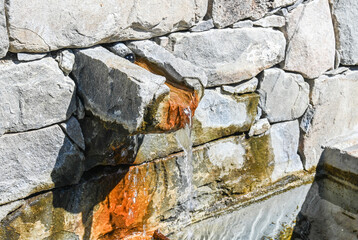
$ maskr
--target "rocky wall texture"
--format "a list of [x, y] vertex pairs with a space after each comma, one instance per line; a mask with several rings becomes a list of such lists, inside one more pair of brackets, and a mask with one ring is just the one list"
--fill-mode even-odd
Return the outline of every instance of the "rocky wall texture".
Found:
[[[352, 0], [252, 0], [116, 1], [30, 1], [0, 0], [0, 239], [86, 240], [107, 239], [289, 239], [293, 233], [295, 238], [318, 237], [333, 239], [335, 235], [322, 235], [319, 222], [331, 217], [327, 212], [322, 215], [310, 208], [329, 209], [338, 213], [343, 207], [349, 216], [356, 218], [357, 205], [353, 200], [358, 188], [356, 153], [353, 131], [358, 128], [358, 81], [357, 24], [352, 19], [358, 15], [357, 4]], [[316, 167], [320, 174], [323, 165], [324, 176], [312, 184]], [[356, 231], [355, 224], [347, 224], [342, 228]], [[312, 231], [306, 234], [305, 222], [312, 224]], [[347, 134], [352, 136], [336, 139], [334, 145], [331, 139]], [[299, 211], [298, 226], [293, 229]], [[337, 218], [334, 227], [344, 220]], [[338, 191], [342, 183], [347, 190]], [[344, 201], [337, 198], [341, 193]]]

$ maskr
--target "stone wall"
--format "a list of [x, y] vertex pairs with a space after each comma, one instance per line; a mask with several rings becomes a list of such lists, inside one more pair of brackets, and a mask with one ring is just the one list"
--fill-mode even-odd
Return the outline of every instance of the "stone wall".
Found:
[[[253, 0], [110, 1], [40, 1], [0, 0], [0, 239], [15, 239], [163, 239], [165, 235], [172, 239], [287, 239], [292, 235], [296, 216], [303, 205], [300, 216], [307, 215], [309, 199], [319, 196], [316, 182], [311, 186], [318, 163], [329, 150], [322, 150], [334, 137], [349, 134], [358, 127], [358, 72], [356, 66], [358, 62], [358, 26], [354, 20], [358, 15], [358, 4], [353, 0]], [[354, 217], [358, 208], [352, 202], [349, 206]], [[296, 238], [309, 235], [300, 234], [301, 225], [295, 229]], [[336, 204], [337, 198], [330, 194], [326, 201]], [[355, 171], [349, 186], [358, 184]], [[344, 165], [331, 165], [348, 172]], [[328, 185], [333, 192], [336, 182]]]

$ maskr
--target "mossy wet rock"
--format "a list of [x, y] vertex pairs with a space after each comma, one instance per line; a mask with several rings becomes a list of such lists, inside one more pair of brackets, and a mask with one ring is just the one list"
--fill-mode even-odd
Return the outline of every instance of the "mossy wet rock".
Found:
[[323, 76], [312, 81], [313, 85], [311, 101], [315, 111], [309, 127], [308, 133], [304, 135], [302, 145], [300, 149], [302, 152], [302, 156], [305, 156], [305, 168], [309, 169], [316, 166], [321, 156], [323, 150], [321, 147], [327, 143], [330, 139], [350, 132], [354, 129], [358, 127], [358, 112], [356, 107], [358, 103], [356, 93], [358, 90], [358, 71], [349, 71], [342, 74], [331, 77]]
[[3, 135], [0, 139], [0, 204], [2, 204], [29, 196], [29, 195], [56, 187], [74, 184], [80, 180], [83, 170], [84, 155], [79, 149], [64, 133], [58, 125], [55, 125], [50, 127], [25, 133], [9, 134]]
[[4, 5], [4, 0], [0, 1], [0, 58], [4, 57], [6, 54], [8, 50], [9, 44], [9, 40], [7, 32], [6, 19]]
[[280, 62], [284, 59], [286, 42], [284, 36], [281, 32], [269, 29], [253, 28], [244, 28], [240, 29], [233, 29], [211, 30], [205, 32], [195, 33], [174, 33], [169, 36], [170, 45], [168, 48], [172, 51], [174, 55], [190, 62], [204, 69], [208, 78], [208, 87], [237, 83], [255, 76], [261, 71], [274, 65]]
[[64, 76], [54, 59], [48, 57], [37, 61], [25, 63], [20, 63], [16, 61], [5, 60], [0, 63], [0, 82], [2, 86], [0, 89], [0, 135], [4, 132], [17, 132], [40, 128], [67, 120], [76, 109], [75, 84], [70, 78]]
[[18, 0], [7, 1], [7, 9], [9, 33], [11, 41], [10, 46], [11, 51], [16, 52], [44, 52], [56, 50], [62, 48], [70, 48], [89, 47], [98, 44], [123, 40], [138, 39], [147, 39], [154, 36], [163, 35], [173, 31], [181, 30], [190, 28], [196, 22], [203, 18], [206, 13], [207, 7], [207, 1], [201, 0], [191, 0], [177, 1], [171, 0], [164, 2], [156, 0], [151, 2], [130, 0], [124, 1], [112, 0], [104, 2], [100, 2], [93, 0], [82, 2], [74, 2], [71, 0], [66, 0], [59, 2], [53, 0], [44, 4], [43, 1], [34, 0], [27, 2], [27, 9], [41, 9], [41, 14], [24, 10], [22, 1]]
[[169, 92], [169, 88], [164, 83], [166, 79], [164, 77], [153, 74], [142, 68], [114, 54], [101, 46], [80, 50], [75, 50], [76, 58], [74, 68], [72, 72], [77, 84], [79, 94], [83, 100], [85, 108], [93, 114], [104, 121], [109, 122], [116, 123], [122, 126], [130, 133], [143, 130], [146, 124], [144, 120], [145, 116], [151, 105], [155, 105], [154, 101], [161, 101]]
[[285, 32], [288, 42], [286, 53], [286, 57], [283, 66], [284, 70], [292, 71], [301, 73], [306, 78], [312, 79], [317, 77], [326, 71], [334, 67], [335, 51], [335, 39], [328, 0], [315, 0], [304, 4], [300, 5], [287, 15]]
[[300, 74], [286, 73], [282, 69], [273, 68], [262, 71], [263, 73], [260, 78], [260, 87], [258, 91], [260, 95], [260, 106], [264, 113], [271, 123], [274, 122], [288, 121], [296, 119], [303, 115], [308, 106], [309, 100], [309, 86]]

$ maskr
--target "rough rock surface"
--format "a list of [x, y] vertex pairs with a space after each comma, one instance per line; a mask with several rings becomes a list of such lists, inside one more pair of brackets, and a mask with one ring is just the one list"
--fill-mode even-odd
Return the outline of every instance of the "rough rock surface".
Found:
[[4, 135], [0, 138], [0, 204], [2, 204], [29, 196], [34, 193], [50, 189], [56, 187], [74, 184], [79, 181], [83, 171], [83, 166], [84, 156], [81, 152], [66, 136], [58, 125], [30, 132]]
[[299, 125], [297, 119], [296, 121], [286, 122], [274, 124], [271, 127], [271, 135], [270, 133], [272, 147], [274, 155], [274, 160], [275, 160], [273, 172], [271, 176], [272, 181], [275, 181], [280, 178], [292, 172], [303, 170], [302, 162], [298, 154], [299, 136]]
[[236, 23], [235, 22], [232, 26], [232, 28], [248, 28], [253, 27], [253, 22], [250, 20], [243, 20], [245, 21], [240, 21]]
[[67, 122], [60, 124], [60, 125], [63, 130], [73, 142], [79, 146], [84, 152], [85, 149], [85, 145], [84, 138], [82, 132], [81, 127], [78, 121], [75, 117], [71, 117]]
[[296, 119], [303, 115], [309, 104], [309, 86], [300, 74], [286, 73], [282, 69], [273, 68], [271, 69], [264, 70], [260, 80], [260, 87], [258, 91], [260, 95], [260, 106], [270, 122], [275, 122], [286, 121]]
[[68, 74], [72, 72], [73, 66], [75, 62], [75, 56], [71, 50], [62, 50], [57, 53], [57, 55], [56, 59], [60, 68], [64, 73], [66, 75], [70, 75]]
[[209, 5], [209, 9], [208, 13], [213, 19], [214, 23], [216, 27], [221, 28], [228, 26], [242, 19], [249, 18], [254, 19], [258, 19], [264, 16], [267, 11], [268, 11], [269, 7], [269, 0], [258, 0], [254, 1], [250, 0], [243, 0], [239, 1], [235, 0], [212, 0]]
[[267, 118], [263, 118], [256, 121], [251, 127], [249, 133], [248, 133], [250, 137], [255, 136], [261, 135], [269, 130], [271, 126]]
[[315, 78], [324, 72], [334, 67], [335, 53], [335, 39], [328, 0], [313, 0], [315, 1], [300, 5], [290, 13], [287, 15], [286, 28], [286, 36], [288, 40], [288, 43], [285, 60], [283, 66], [285, 70], [293, 71], [301, 73], [306, 78]]
[[232, 94], [241, 94], [253, 92], [255, 91], [258, 85], [258, 79], [256, 78], [255, 78], [243, 83], [239, 83], [238, 85], [234, 86], [233, 86], [224, 85], [221, 87], [222, 91]]
[[298, 0], [274, 0], [272, 4], [273, 8], [284, 7], [292, 4], [296, 2]]
[[253, 25], [263, 27], [281, 27], [285, 26], [285, 18], [281, 16], [273, 15], [271, 15], [253, 22]]
[[342, 1], [334, 0], [330, 0], [332, 7], [333, 22], [334, 24], [336, 34], [337, 48], [339, 52], [341, 63], [345, 65], [358, 65], [358, 51], [357, 47], [358, 41], [358, 33], [357, 31], [358, 25], [357, 21], [353, 21], [353, 19], [357, 19], [358, 15], [358, 11], [357, 10], [358, 6], [358, 2], [354, 0], [348, 0]]
[[75, 65], [72, 73], [76, 80], [78, 91], [84, 102], [85, 108], [105, 121], [114, 122], [121, 125], [130, 132], [140, 131], [145, 125], [144, 118], [148, 105], [152, 104], [153, 100], [162, 98], [169, 93], [169, 88], [164, 83], [166, 79], [161, 76], [155, 75], [128, 61], [114, 54], [102, 47], [94, 47], [89, 49], [75, 50], [76, 60]]
[[47, 56], [47, 54], [45, 53], [18, 53], [17, 55], [17, 59], [20, 61], [32, 61], [41, 59]]
[[330, 139], [347, 133], [358, 127], [358, 112], [356, 107], [358, 103], [358, 100], [356, 96], [358, 89], [358, 71], [350, 71], [341, 75], [337, 75], [333, 77], [323, 76], [313, 81], [313, 85], [311, 101], [315, 112], [308, 132], [303, 139], [302, 153], [305, 157], [305, 168], [309, 169], [317, 165], [322, 153], [322, 146], [326, 144]]
[[237, 83], [255, 76], [261, 71], [283, 61], [286, 42], [284, 37], [281, 32], [269, 29], [249, 28], [213, 30], [199, 33], [175, 33], [168, 36], [172, 44], [172, 50], [175, 55], [183, 59], [191, 62], [195, 65], [201, 67], [205, 70], [208, 77], [208, 87]]
[[67, 120], [76, 109], [75, 84], [70, 78], [64, 76], [62, 72], [58, 67], [56, 61], [49, 57], [40, 60], [23, 63], [7, 60], [0, 63], [0, 83], [2, 87], [0, 89], [0, 132], [15, 132], [41, 128], [49, 125]]
[[214, 28], [213, 20], [211, 19], [210, 19], [206, 21], [202, 21], [200, 22], [196, 25], [190, 29], [190, 31], [195, 32], [200, 32], [209, 30], [213, 28]]
[[0, 3], [0, 58], [4, 57], [6, 54], [8, 50], [9, 46], [9, 40], [7, 31], [6, 20], [4, 5], [4, 0], [1, 0]]
[[[56, 50], [61, 48], [86, 47], [101, 43], [112, 42], [131, 39], [145, 39], [175, 31], [189, 28], [206, 14], [207, 6], [207, 1], [201, 0], [185, 0], [180, 2], [172, 0], [166, 1], [164, 5], [160, 0], [150, 1], [139, 1], [131, 0], [119, 3], [117, 0], [112, 0], [104, 2], [99, 2], [96, 0], [77, 2], [70, 0], [65, 0], [60, 2], [52, 0], [45, 4], [40, 0], [36, 0], [27, 2], [27, 7], [23, 9], [23, 1], [19, 0], [11, 0], [7, 2], [9, 31], [11, 41], [10, 46], [11, 51], [16, 52], [24, 51], [29, 52], [44, 52]], [[41, 14], [36, 13], [36, 11], [28, 11], [25, 9], [41, 9]]]

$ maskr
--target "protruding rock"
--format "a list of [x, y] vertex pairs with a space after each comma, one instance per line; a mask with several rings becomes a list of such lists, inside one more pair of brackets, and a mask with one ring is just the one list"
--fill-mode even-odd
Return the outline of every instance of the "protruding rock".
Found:
[[283, 66], [284, 70], [299, 72], [306, 78], [316, 78], [327, 70], [334, 68], [335, 50], [335, 39], [328, 0], [315, 0], [306, 4], [302, 4], [288, 14], [286, 24], [286, 36], [288, 40], [288, 43], [285, 60]]
[[253, 27], [253, 21], [249, 20], [245, 20], [237, 22], [232, 25], [232, 28], [248, 28]]
[[337, 42], [336, 45], [339, 52], [341, 63], [345, 65], [358, 65], [358, 50], [356, 46], [358, 45], [358, 32], [357, 30], [358, 26], [358, 22], [353, 20], [358, 18], [357, 3], [355, 0], [348, 0], [342, 1], [334, 0], [330, 0], [332, 7], [333, 21], [335, 29]]
[[29, 196], [29, 195], [56, 187], [78, 183], [83, 171], [83, 166], [84, 156], [80, 151], [66, 136], [59, 126], [57, 125], [50, 127], [25, 133], [3, 135], [0, 139], [0, 204], [6, 203]]
[[264, 16], [268, 10], [270, 6], [268, 0], [257, 0], [259, 1], [245, 0], [238, 1], [236, 0], [214, 0], [210, 2], [208, 14], [213, 18], [215, 26], [219, 28], [223, 28], [232, 24], [242, 19], [249, 18], [254, 19], [258, 19]]
[[200, 22], [196, 25], [190, 29], [190, 31], [195, 32], [200, 32], [209, 30], [213, 28], [214, 28], [213, 20], [211, 19], [210, 19], [206, 21], [202, 21]]
[[300, 158], [298, 154], [299, 134], [299, 125], [297, 120], [295, 121], [273, 124], [270, 131], [271, 142], [275, 160], [273, 172], [271, 176], [271, 180], [274, 181], [287, 175], [290, 173], [298, 171], [303, 170], [303, 166]]
[[67, 122], [60, 124], [61, 127], [71, 140], [76, 144], [84, 151], [85, 149], [85, 144], [84, 139], [80, 125], [78, 121], [75, 117], [71, 117]]
[[47, 56], [47, 54], [45, 53], [17, 53], [17, 59], [20, 61], [32, 61], [41, 59]]
[[176, 33], [169, 35], [169, 37], [174, 55], [191, 62], [195, 65], [204, 69], [208, 77], [208, 87], [237, 83], [255, 76], [261, 71], [283, 61], [286, 42], [284, 36], [281, 32], [269, 29], [249, 28], [234, 29], [212, 30], [199, 33]]
[[269, 130], [271, 126], [267, 118], [263, 118], [265, 119], [260, 119], [253, 124], [250, 129], [249, 133], [248, 133], [250, 137], [255, 136], [261, 135]]
[[41, 14], [36, 13], [36, 11], [28, 11], [24, 9], [22, 0], [11, 0], [7, 2], [7, 13], [8, 17], [11, 51], [16, 52], [45, 52], [52, 51], [63, 48], [74, 48], [89, 47], [97, 44], [128, 40], [147, 39], [155, 36], [164, 35], [170, 32], [187, 29], [203, 18], [206, 13], [208, 2], [201, 0], [184, 0], [179, 2], [174, 0], [169, 0], [162, 4], [162, 1], [156, 0], [150, 2], [130, 0], [125, 2], [119, 2], [115, 0], [111, 0], [104, 2], [99, 2], [96, 0], [91, 0], [79, 2], [74, 2], [71, 0], [64, 0], [60, 3], [56, 2], [49, 2], [45, 4], [40, 0], [35, 0], [27, 3], [26, 9], [41, 9]]
[[273, 15], [271, 15], [253, 22], [253, 25], [267, 28], [268, 27], [277, 27], [277, 28], [285, 26], [285, 18], [281, 16]]
[[73, 50], [62, 50], [57, 53], [57, 55], [56, 59], [60, 68], [64, 73], [65, 75], [69, 75], [72, 72], [74, 63], [75, 63], [75, 56], [72, 51]]
[[224, 85], [221, 87], [222, 91], [232, 94], [241, 94], [253, 92], [255, 91], [258, 85], [258, 79], [256, 78], [255, 78], [243, 83], [241, 83], [235, 86], [232, 86]]
[[16, 132], [40, 128], [67, 120], [76, 109], [75, 84], [70, 78], [64, 76], [62, 72], [58, 67], [56, 61], [49, 57], [36, 61], [21, 63], [7, 60], [0, 63], [0, 83], [2, 87], [0, 89], [0, 131], [11, 132]]
[[309, 103], [309, 85], [304, 80], [302, 76], [298, 74], [286, 73], [280, 69], [274, 68], [272, 69], [268, 69], [264, 71], [261, 80], [259, 92], [260, 96], [260, 106], [271, 123], [274, 122], [286, 121], [296, 119], [303, 115]]
[[144, 119], [149, 107], [155, 105], [155, 101], [160, 101], [169, 94], [169, 89], [164, 83], [166, 79], [161, 76], [155, 75], [128, 61], [114, 54], [102, 47], [96, 47], [88, 49], [75, 50], [76, 60], [73, 72], [78, 87], [78, 91], [84, 101], [85, 108], [105, 121], [120, 124], [131, 133], [143, 130], [146, 124]]
[[1, 0], [0, 3], [0, 58], [2, 58], [7, 54], [9, 46], [9, 39], [7, 31], [6, 19], [4, 5], [4, 0]]
[[120, 42], [116, 43], [107, 45], [107, 49], [114, 53], [115, 54], [119, 56], [128, 60], [133, 63], [135, 62], [135, 58], [134, 54], [124, 43]]
[[332, 138], [352, 132], [353, 129], [358, 128], [358, 111], [356, 107], [358, 104], [358, 99], [356, 96], [358, 89], [358, 71], [350, 71], [341, 75], [337, 75], [333, 77], [323, 76], [313, 81], [313, 85], [311, 101], [315, 112], [308, 134], [304, 135], [303, 141], [302, 152], [301, 156], [305, 156], [305, 168], [309, 169], [316, 166], [321, 156], [322, 150], [322, 146], [326, 144]]

